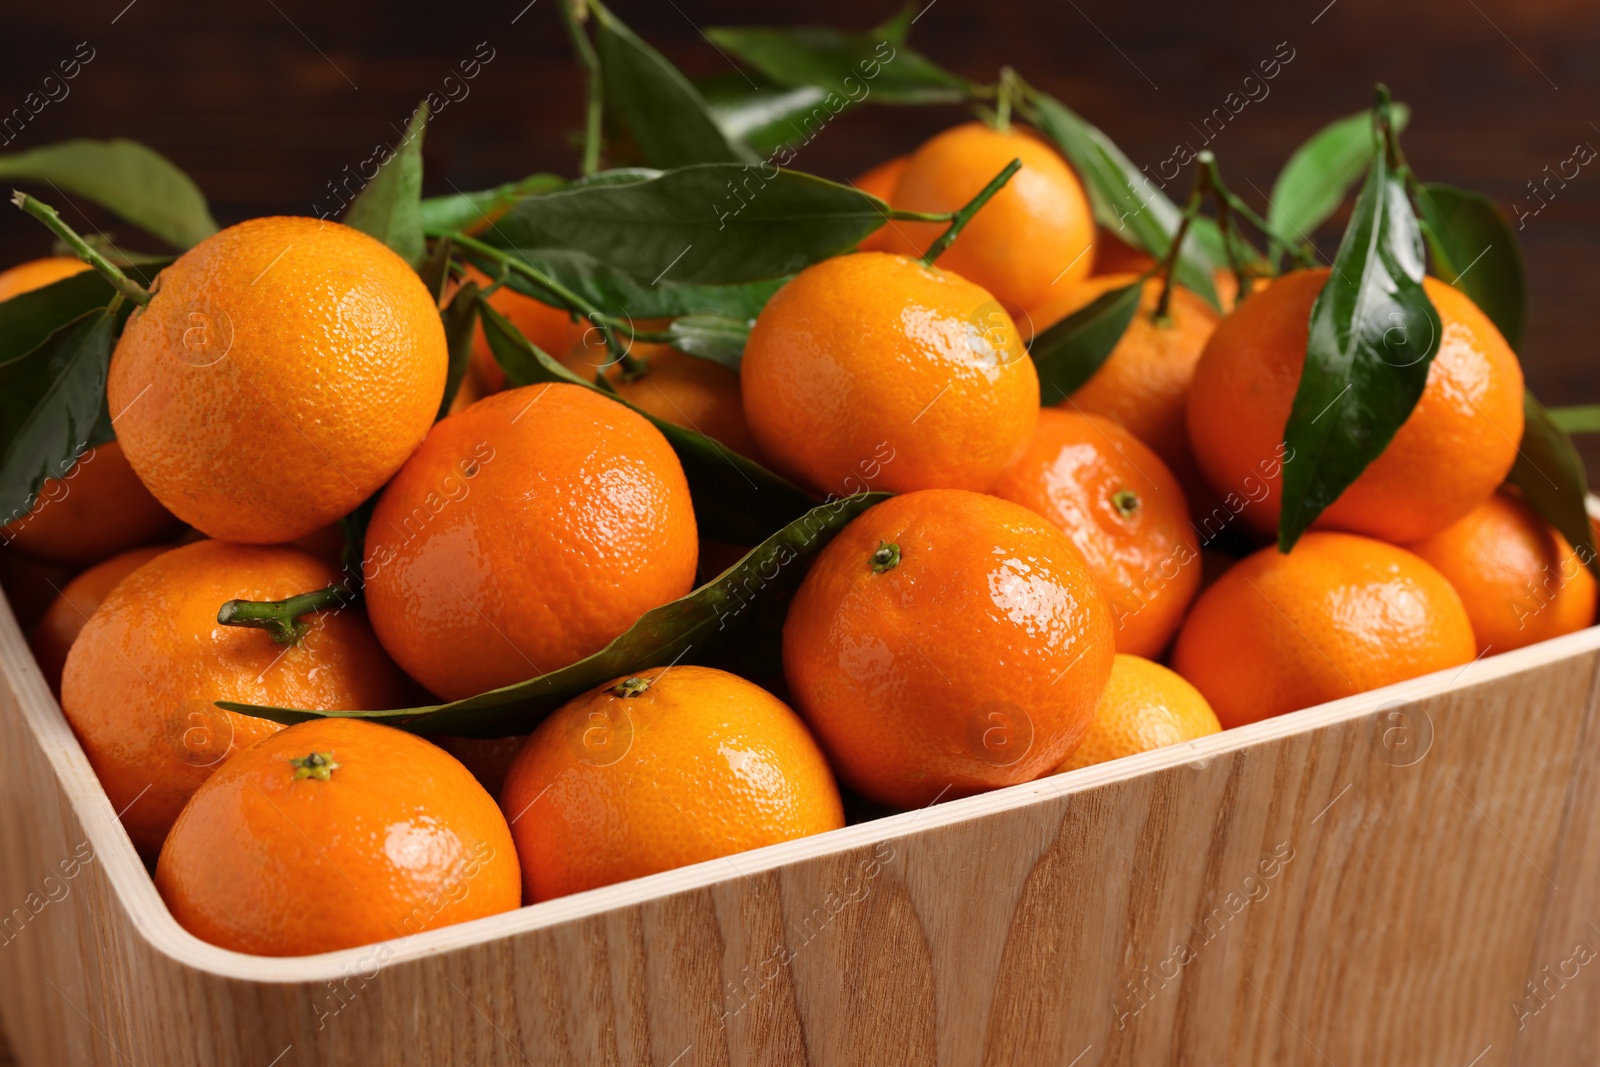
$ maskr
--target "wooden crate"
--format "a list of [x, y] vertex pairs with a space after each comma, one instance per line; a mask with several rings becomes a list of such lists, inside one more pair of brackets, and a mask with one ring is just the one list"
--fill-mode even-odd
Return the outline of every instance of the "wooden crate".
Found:
[[1402, 1065], [1594, 1064], [1600, 1052], [1600, 733], [1594, 720], [1600, 629], [1169, 749], [555, 901], [390, 944], [302, 959], [247, 958], [194, 940], [170, 918], [25, 647], [9, 610], [0, 610], [0, 920], [0, 1010], [23, 1064], [400, 1065], [1047, 1065], [1147, 1064]]

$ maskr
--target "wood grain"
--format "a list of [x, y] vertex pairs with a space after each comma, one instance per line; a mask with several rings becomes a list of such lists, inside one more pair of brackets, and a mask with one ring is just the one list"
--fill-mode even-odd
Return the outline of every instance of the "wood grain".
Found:
[[265, 960], [228, 953], [190, 938], [167, 915], [5, 613], [0, 615], [0, 760], [0, 909], [23, 905], [65, 856], [92, 847], [94, 857], [0, 947], [0, 1011], [23, 1064], [301, 1064], [675, 1065], [1036, 1064], [1469, 1064], [1592, 1064], [1600, 1047], [1600, 967], [1570, 963], [1578, 942], [1600, 949], [1599, 726], [1594, 722], [1600, 629], [1182, 746], [520, 910], [391, 945], [299, 960]]

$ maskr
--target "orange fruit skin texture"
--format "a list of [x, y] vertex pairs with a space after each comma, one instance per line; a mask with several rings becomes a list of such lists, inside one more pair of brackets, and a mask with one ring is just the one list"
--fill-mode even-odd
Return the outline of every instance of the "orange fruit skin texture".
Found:
[[[1150, 318], [1159, 303], [1162, 281], [1154, 277], [1143, 284], [1139, 309], [1104, 364], [1069, 398], [1045, 397], [1046, 402], [1111, 419], [1122, 425], [1157, 453], [1191, 495], [1203, 484], [1190, 448], [1185, 418], [1188, 391], [1200, 356], [1219, 318], [1205, 302], [1183, 287], [1173, 287], [1168, 309], [1170, 325], [1158, 325]], [[1099, 275], [1055, 296], [1031, 312], [1033, 328], [1040, 332], [1110, 291], [1136, 282], [1137, 274]]]
[[[557, 359], [582, 338], [587, 324], [574, 323], [567, 312], [534, 299], [503, 285], [487, 298], [487, 303], [508, 320], [533, 344]], [[476, 326], [469, 368], [483, 395], [501, 391], [506, 385], [506, 376], [489, 346], [482, 322]], [[465, 269], [466, 278], [476, 282], [481, 289], [487, 288], [492, 280], [469, 264]]]
[[579, 344], [560, 359], [563, 365], [591, 381], [602, 374], [622, 399], [655, 417], [713, 438], [738, 454], [759, 459], [759, 450], [745, 416], [738, 372], [714, 362], [683, 353], [663, 344], [634, 342], [628, 354], [646, 365], [647, 372], [629, 382], [602, 343], [592, 345]]
[[1548, 524], [1522, 498], [1500, 491], [1450, 526], [1407, 547], [1442, 572], [1461, 596], [1482, 654], [1508, 651], [1585, 628], [1595, 621], [1596, 581], [1563, 536]]
[[[909, 155], [895, 157], [881, 163], [860, 175], [851, 183], [859, 190], [892, 204], [896, 186], [910, 159]], [[859, 251], [894, 251], [894, 234], [888, 223], [858, 243]]]
[[[980, 209], [939, 261], [940, 266], [981, 286], [1010, 309], [1029, 307], [1043, 299], [1053, 284], [1070, 288], [1088, 276], [1093, 264], [1094, 227], [1087, 198], [1075, 174], [1058, 153], [1032, 133], [1015, 128], [1004, 133], [977, 121], [946, 130], [916, 149], [897, 182], [891, 202], [896, 209], [949, 213], [966, 205], [1015, 158], [1024, 166]], [[883, 229], [892, 250], [917, 258], [947, 229], [947, 224], [896, 221]]]
[[[526, 899], [537, 902], [837, 828], [844, 825], [841, 798], [825, 758], [799, 717], [784, 703], [753, 683], [717, 669], [684, 665], [650, 670], [618, 678], [564, 705], [537, 727], [512, 764], [501, 799], [521, 856]], [[651, 678], [653, 683], [638, 696], [620, 697], [613, 688], [629, 677]]]
[[[1509, 473], [1523, 429], [1523, 377], [1517, 358], [1489, 320], [1460, 292], [1430, 277], [1423, 287], [1439, 313], [1444, 330], [1420, 400], [1383, 453], [1317, 518], [1315, 528], [1347, 530], [1403, 544], [1443, 529], [1489, 497]], [[1241, 498], [1263, 482], [1241, 514], [1257, 529], [1271, 535], [1277, 528], [1282, 472], [1277, 457], [1303, 366], [1312, 306], [1328, 275], [1326, 269], [1289, 273], [1247, 300], [1217, 326], [1195, 370], [1187, 407], [1187, 422], [1194, 453], [1201, 470], [1219, 494]]]
[[125, 577], [141, 566], [168, 550], [168, 546], [152, 546], [128, 551], [97, 564], [72, 579], [49, 606], [29, 636], [29, 645], [41, 670], [52, 689], [59, 694], [62, 673], [69, 650], [89, 619], [112, 589]]
[[1171, 665], [1206, 697], [1227, 729], [1473, 661], [1477, 644], [1461, 597], [1438, 570], [1405, 549], [1353, 534], [1311, 532], [1303, 536], [1289, 555], [1267, 547], [1234, 565], [1198, 598], [1177, 639]]
[[411, 267], [378, 241], [344, 225], [309, 218], [252, 219], [205, 239], [160, 274], [151, 304], [132, 316], [113, 354], [108, 387], [111, 411], [118, 412], [118, 436], [135, 471], [163, 505], [211, 537], [253, 543], [291, 541], [346, 514], [382, 486], [421, 442], [439, 407], [447, 371], [446, 342], [435, 301]]
[[[420, 737], [374, 723], [337, 718], [310, 721], [281, 730], [231, 761], [201, 787], [181, 814], [158, 859], [156, 885], [177, 921], [197, 937], [227, 949], [266, 956], [308, 955], [398, 938], [515, 909], [521, 902], [519, 865], [510, 831], [494, 800], [457, 760]], [[335, 764], [325, 779], [297, 776], [293, 759], [326, 752]]]
[[126, 550], [173, 536], [181, 524], [150, 493], [136, 475], [118, 441], [110, 441], [82, 454], [62, 479], [45, 479], [28, 514], [0, 529], [0, 537], [42, 559], [71, 566], [86, 566]]
[[1222, 725], [1202, 694], [1177, 673], [1144, 657], [1118, 653], [1092, 722], [1081, 743], [1057, 770], [1066, 771], [1219, 733]]
[[[822, 551], [791, 604], [783, 632], [784, 666], [792, 697], [845, 783], [869, 799], [905, 809], [1033, 779], [1059, 765], [1087, 729], [1113, 663], [1112, 617], [1085, 561], [1066, 535], [1038, 515], [1015, 503], [959, 490], [929, 490], [891, 498], [860, 515]], [[871, 560], [883, 541], [899, 547], [899, 564], [875, 574]]]
[[641, 415], [582, 386], [553, 384], [505, 390], [441, 421], [384, 491], [369, 525], [365, 549], [366, 603], [383, 647], [418, 681], [445, 700], [458, 699], [564, 667], [597, 651], [633, 624], [644, 611], [682, 596], [692, 587], [697, 557], [697, 532], [687, 483], [678, 459], [662, 434]]
[[[1064, 531], [1084, 557], [1112, 613], [1117, 651], [1153, 658], [1165, 650], [1199, 587], [1201, 576], [1199, 549], [1180, 484], [1157, 456], [1129, 432], [1109, 419], [1045, 408], [1031, 442], [1021, 459], [1002, 475], [992, 494], [1030, 508]], [[1134, 493], [1131, 507], [1119, 494]]]
[[88, 265], [75, 257], [67, 256], [52, 256], [22, 263], [0, 272], [0, 301], [8, 300], [15, 296], [40, 288], [89, 269]]
[[107, 594], [68, 653], [62, 680], [61, 707], [137, 849], [153, 857], [187, 799], [218, 767], [256, 741], [281, 729], [277, 724], [213, 707], [216, 700], [316, 709], [381, 709], [409, 704], [406, 680], [382, 651], [359, 608], [317, 614], [302, 640], [285, 650], [261, 630], [219, 625], [216, 612], [228, 599], [276, 600], [330, 585], [341, 577], [333, 565], [296, 549], [202, 541], [167, 551], [123, 579]]
[[959, 277], [896, 255], [869, 252], [837, 257], [804, 269], [773, 296], [756, 320], [741, 365], [744, 411], [762, 454], [781, 472], [822, 493], [854, 493], [866, 488], [903, 492], [933, 487], [985, 491], [1026, 446], [1038, 417], [1039, 380], [1012, 320], [985, 290]]

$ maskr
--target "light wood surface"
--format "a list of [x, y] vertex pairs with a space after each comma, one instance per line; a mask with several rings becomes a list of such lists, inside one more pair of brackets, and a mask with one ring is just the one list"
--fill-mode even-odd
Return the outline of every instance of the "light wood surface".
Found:
[[[396, 947], [380, 966], [369, 949], [296, 960], [256, 960], [197, 942], [171, 922], [30, 660], [8, 613], [0, 613], [0, 761], [0, 908], [20, 906], [62, 859], [89, 848], [94, 858], [0, 948], [0, 1011], [23, 1064], [657, 1064], [1223, 1064], [1589, 1064], [1600, 1054], [1600, 959], [1571, 963], [1577, 945], [1600, 946], [1600, 789], [1594, 708], [1600, 629], [1167, 750], [424, 934]], [[1518, 1019], [1529, 980], [1549, 989]]]

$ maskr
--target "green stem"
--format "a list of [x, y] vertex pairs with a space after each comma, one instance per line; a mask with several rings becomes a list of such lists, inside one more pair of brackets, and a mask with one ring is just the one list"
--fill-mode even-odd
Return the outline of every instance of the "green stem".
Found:
[[585, 0], [561, 0], [560, 7], [575, 50], [586, 73], [586, 112], [584, 150], [581, 165], [581, 175], [588, 176], [599, 170], [603, 107], [603, 92], [602, 71], [598, 56], [581, 23], [586, 21], [587, 14]]
[[1006, 66], [1001, 69], [997, 86], [995, 118], [995, 128], [1002, 132], [1010, 132], [1011, 113], [1017, 85], [1017, 77], [1012, 67]]
[[1397, 171], [1403, 171], [1408, 169], [1406, 160], [1393, 124], [1391, 95], [1386, 85], [1379, 83], [1375, 87], [1376, 99], [1374, 107], [1374, 131], [1379, 140], [1379, 145], [1386, 153], [1390, 167]]
[[939, 256], [950, 246], [972, 218], [1009, 180], [1022, 166], [1021, 159], [1014, 159], [967, 204], [951, 216], [949, 228], [928, 248], [920, 259], [925, 266], [932, 266]]
[[565, 304], [568, 311], [582, 315], [601, 330], [609, 350], [615, 358], [614, 362], [621, 366], [623, 375], [630, 380], [643, 375], [647, 369], [642, 362], [630, 356], [618, 336], [619, 320], [602, 312], [599, 308], [526, 262], [482, 241], [456, 231], [449, 236], [458, 245], [495, 259], [502, 267], [521, 274]]
[[152, 297], [150, 292], [124, 273], [89, 242], [64, 222], [53, 207], [24, 193], [14, 190], [12, 200], [13, 204], [41, 222], [76, 254], [78, 258], [95, 269], [121, 294], [141, 307], [148, 305]]
[[216, 621], [223, 625], [265, 629], [276, 643], [287, 646], [299, 640], [310, 626], [299, 617], [343, 605], [346, 601], [347, 594], [342, 586], [335, 585], [270, 603], [244, 600], [229, 600], [219, 610]]
[[1550, 416], [1557, 426], [1568, 433], [1591, 433], [1600, 432], [1600, 405], [1581, 405], [1548, 409]]
[[1170, 324], [1170, 302], [1177, 262], [1193, 220], [1199, 209], [1205, 194], [1210, 188], [1210, 165], [1213, 161], [1210, 151], [1203, 151], [1198, 155], [1194, 182], [1189, 199], [1183, 209], [1179, 225], [1162, 260], [1160, 269], [1163, 276], [1163, 284], [1158, 302], [1151, 314], [1152, 321], [1161, 324]]

